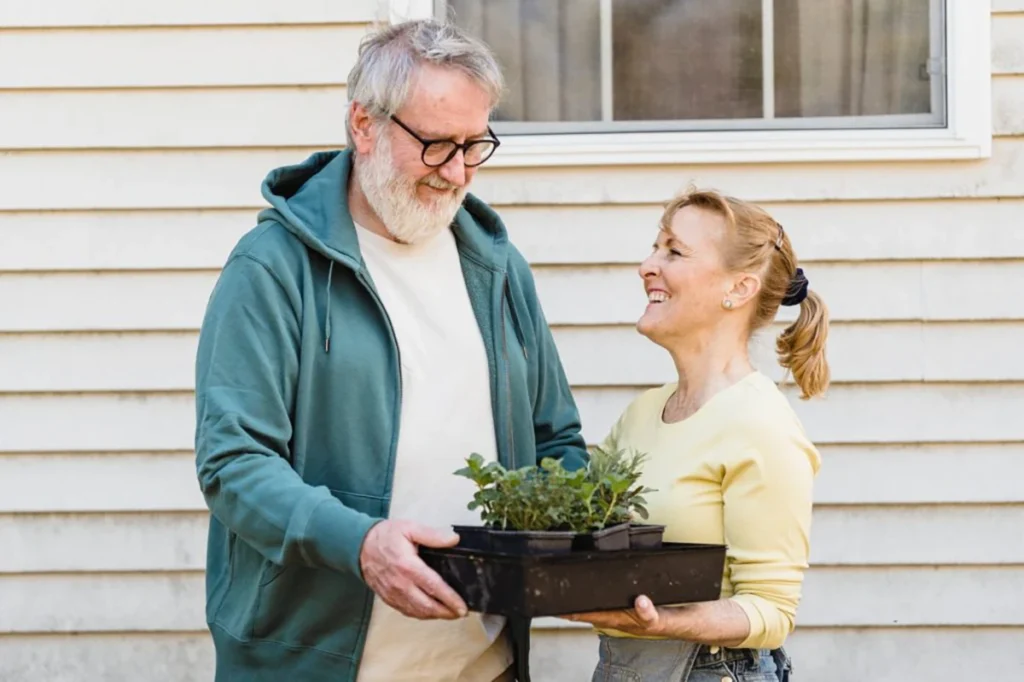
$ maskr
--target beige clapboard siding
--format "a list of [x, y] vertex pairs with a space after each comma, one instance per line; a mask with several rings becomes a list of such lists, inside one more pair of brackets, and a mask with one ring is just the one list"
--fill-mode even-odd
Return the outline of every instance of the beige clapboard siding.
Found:
[[[198, 329], [218, 273], [214, 271], [181, 272], [20, 273], [0, 274], [0, 332], [187, 330]], [[1009, 261], [903, 262], [854, 262], [820, 263], [806, 269], [812, 288], [823, 296], [835, 321], [893, 321], [1024, 320], [1024, 298], [996, 293], [1024, 288], [1024, 260]], [[608, 266], [540, 266], [533, 268], [537, 288], [548, 322], [553, 325], [599, 325], [634, 324], [646, 307], [646, 298], [635, 265]], [[779, 321], [795, 320], [797, 309], [782, 308]]]
[[205, 569], [208, 516], [207, 512], [155, 513], [134, 510], [130, 513], [59, 514], [55, 513], [25, 514], [0, 514], [0, 537], [10, 549], [0, 556], [0, 573], [146, 572], [157, 571], [200, 571]]
[[1019, 11], [1015, 13], [999, 14], [993, 17], [992, 28], [992, 74], [1019, 74], [1024, 73], [1024, 41], [1020, 40], [1024, 32], [1024, 12]]
[[34, 454], [0, 455], [0, 500], [0, 511], [26, 512], [93, 511], [120, 511], [127, 512], [172, 511], [206, 509], [197, 479], [194, 456], [190, 453], [163, 452], [139, 454], [76, 455], [58, 454], [46, 455]]
[[362, 24], [339, 24], [335, 25], [160, 28], [96, 28], [79, 30], [17, 29], [3, 31], [0, 43], [0, 63], [18, 66], [0, 71], [0, 88], [5, 89], [230, 86], [322, 85], [344, 83], [366, 29]]
[[[0, 392], [153, 391], [193, 390], [198, 335], [194, 332], [0, 334]], [[966, 381], [1024, 381], [1024, 321], [1007, 322], [931, 323], [833, 323], [829, 333], [828, 354], [833, 382]], [[675, 370], [668, 352], [641, 336], [632, 325], [597, 327], [554, 327], [553, 334], [570, 383], [577, 386], [659, 384], [674, 380]], [[781, 324], [764, 331], [751, 345], [754, 363], [776, 381], [784, 380], [784, 372], [776, 361], [774, 345]]]
[[123, 90], [37, 91], [0, 91], [0, 149], [211, 147], [339, 146], [344, 144], [345, 88], [338, 86], [313, 86], [300, 88], [141, 89]]
[[[1024, 197], [1024, 186], [1017, 180], [1024, 171], [1024, 137], [996, 138], [990, 159], [960, 162], [905, 162], [838, 164], [811, 163], [684, 166], [652, 166], [557, 168], [484, 168], [473, 183], [478, 196], [494, 205], [551, 205], [638, 204], [662, 202], [692, 182], [702, 186], [720, 187], [751, 201], [794, 201]], [[0, 211], [27, 210], [194, 208], [233, 208], [260, 205], [260, 185], [270, 168], [301, 162], [317, 149], [293, 148], [276, 150], [199, 150], [13, 151], [0, 156], [0, 181], [7, 190], [0, 196]]]
[[950, 502], [983, 504], [1024, 503], [1024, 487], [1018, 483], [1024, 471], [1024, 446], [1020, 443], [975, 443], [848, 445], [820, 445], [823, 464], [815, 483], [814, 494], [817, 503], [843, 505], [939, 504]]
[[69, 635], [64, 634], [0, 635], [0, 680], [7, 682], [150, 682], [208, 682], [214, 678], [215, 657], [211, 639], [208, 632], [175, 632], [171, 633], [102, 633]]
[[1024, 504], [991, 506], [851, 507], [818, 507], [813, 516], [811, 562], [816, 565], [878, 564], [895, 565], [929, 564], [1024, 565]]
[[993, 76], [992, 86], [993, 92], [993, 135], [1000, 136], [1019, 135], [1024, 124], [1024, 76], [1014, 75]]
[[[805, 578], [800, 622], [805, 626], [1024, 625], [1024, 612], [1018, 607], [1024, 597], [1024, 566], [962, 567], [859, 567], [811, 567]], [[0, 633], [139, 631], [196, 631], [205, 627], [203, 573], [191, 572], [35, 574], [0, 574], [0, 602], [6, 606], [0, 613]]]
[[[239, 238], [255, 224], [258, 208], [227, 210], [15, 212], [0, 213], [0, 259], [0, 272], [83, 270], [162, 270], [219, 268]], [[765, 204], [765, 208], [784, 224], [802, 261], [982, 260], [1024, 258], [1024, 230], [1019, 229], [1024, 211], [1024, 199], [939, 200], [835, 203], [823, 202]], [[574, 264], [638, 264], [649, 252], [661, 210], [660, 204], [608, 206], [497, 206], [516, 246], [533, 265]]]
[[[1024, 474], [1024, 444], [973, 444], [821, 446], [823, 466], [814, 486], [815, 503], [826, 506], [975, 504], [1024, 503], [1024, 489], [1018, 482]], [[193, 512], [207, 509], [197, 486], [194, 454], [192, 452], [7, 454], [0, 457], [0, 513], [95, 512]], [[885, 482], [875, 484], [879, 471], [886, 471]]]
[[[1017, 539], [1024, 520], [1024, 504], [963, 506], [955, 505], [851, 507], [818, 506], [814, 513], [811, 543], [811, 563], [815, 565], [945, 565], [1024, 564], [1024, 540]], [[205, 569], [208, 514], [204, 512], [139, 513], [37, 514], [0, 514], [0, 539], [7, 550], [0, 558], [0, 573], [25, 573], [200, 571]]]
[[[796, 401], [792, 387], [786, 388], [812, 440], [821, 444], [944, 442], [1024, 442], [1024, 423], [1019, 419], [1020, 405], [1024, 403], [1024, 383], [958, 383], [838, 384], [832, 387], [826, 400]], [[194, 401], [190, 392], [170, 393], [0, 394], [0, 452], [81, 452], [185, 450], [193, 448]], [[587, 442], [602, 440], [620, 414], [641, 391], [640, 387], [575, 387], [574, 392]]]
[[[345, 89], [340, 86], [313, 87], [67, 90], [10, 90], [0, 93], [0, 149], [43, 149], [318, 146], [332, 149], [344, 145]], [[993, 121], [995, 134], [1004, 136], [1024, 134], [1024, 76], [1001, 76], [993, 80]]]
[[[990, 670], [1017, 670], [1024, 667], [1024, 649], [1018, 645], [1024, 636], [1024, 628], [813, 628], [800, 626], [786, 643], [801, 677], [814, 682], [905, 682], [909, 680], [931, 680], [942, 682], [977, 679], [980, 667]], [[207, 632], [177, 632], [173, 633], [81, 633], [71, 638], [60, 635], [25, 635], [0, 637], [0, 679], [16, 682], [66, 682], [158, 679], [162, 682], [209, 682], [214, 666], [213, 647]], [[537, 633], [531, 645], [531, 676], [538, 682], [572, 682], [590, 679], [597, 659], [597, 637], [589, 630], [569, 629]]]
[[901, 682], [927, 680], [938, 682], [956, 682], [962, 680], [984, 680], [985, 673], [979, 674], [978, 656], [984, 656], [985, 666], [992, 665], [992, 669], [1017, 670], [1024, 664], [1024, 648], [1018, 645], [1024, 638], [1024, 628], [951, 628], [937, 629], [910, 627], [849, 629], [803, 628], [799, 626], [786, 647], [794, 657], [795, 673], [812, 682]]
[[61, 28], [122, 26], [127, 27], [224, 25], [349, 23], [375, 20], [387, 0], [347, 0], [340, 2], [325, 0], [292, 0], [286, 4], [270, 0], [178, 0], [174, 2], [139, 2], [135, 0], [49, 0], [45, 3], [9, 2], [0, 4], [0, 28]]

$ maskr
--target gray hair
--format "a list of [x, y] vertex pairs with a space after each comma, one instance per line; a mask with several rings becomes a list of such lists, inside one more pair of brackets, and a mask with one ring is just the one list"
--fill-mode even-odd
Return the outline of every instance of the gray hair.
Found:
[[[490, 95], [492, 111], [497, 105], [505, 88], [501, 70], [491, 50], [480, 41], [470, 36], [453, 24], [433, 19], [426, 19], [400, 23], [386, 27], [365, 37], [360, 45], [357, 61], [349, 75], [347, 83], [348, 100], [359, 102], [376, 118], [385, 118], [393, 114], [403, 105], [419, 67], [428, 64], [461, 69], [481, 86]], [[349, 116], [346, 114], [346, 133], [349, 146], [353, 145]]]

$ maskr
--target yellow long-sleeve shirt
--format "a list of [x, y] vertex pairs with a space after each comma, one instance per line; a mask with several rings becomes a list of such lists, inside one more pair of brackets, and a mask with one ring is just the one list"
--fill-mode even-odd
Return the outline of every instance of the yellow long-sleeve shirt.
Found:
[[743, 609], [750, 622], [750, 634], [740, 647], [778, 648], [792, 631], [809, 552], [813, 481], [821, 459], [787, 400], [771, 380], [757, 371], [716, 395], [689, 418], [669, 425], [662, 420], [663, 407], [677, 386], [671, 384], [643, 393], [628, 407], [604, 443], [605, 448], [632, 449], [649, 454], [641, 481], [657, 491], [647, 495], [650, 523], [666, 524], [665, 541], [727, 544], [722, 597], [731, 599]]

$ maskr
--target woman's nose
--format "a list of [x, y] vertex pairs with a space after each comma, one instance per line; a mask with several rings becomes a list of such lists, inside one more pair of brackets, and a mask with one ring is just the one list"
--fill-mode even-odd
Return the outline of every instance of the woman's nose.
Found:
[[653, 257], [649, 257], [644, 260], [641, 263], [638, 270], [640, 277], [644, 279], [655, 276], [657, 273], [657, 268], [653, 260]]

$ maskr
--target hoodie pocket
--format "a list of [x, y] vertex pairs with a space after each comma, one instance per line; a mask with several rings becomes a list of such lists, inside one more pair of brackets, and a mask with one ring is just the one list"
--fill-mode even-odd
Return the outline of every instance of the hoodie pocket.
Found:
[[[352, 656], [368, 616], [372, 593], [358, 577], [326, 568], [314, 568], [300, 565], [280, 566], [264, 559], [258, 578], [257, 595], [251, 611], [251, 637], [257, 640], [271, 640], [291, 646], [314, 648], [338, 655]], [[332, 489], [331, 493], [347, 506], [372, 516], [383, 517], [387, 498]]]
[[263, 574], [252, 621], [252, 639], [274, 641], [291, 646], [314, 648], [335, 654], [350, 656], [354, 653], [367, 609], [370, 592], [357, 578], [326, 569], [291, 566], [272, 568]]

